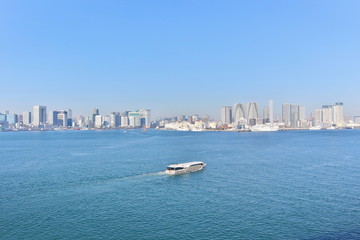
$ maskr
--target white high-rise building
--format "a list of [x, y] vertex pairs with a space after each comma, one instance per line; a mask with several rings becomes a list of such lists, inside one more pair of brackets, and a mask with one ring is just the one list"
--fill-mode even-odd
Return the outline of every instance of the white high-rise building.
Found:
[[103, 119], [102, 115], [96, 115], [95, 118], [94, 127], [97, 128], [101, 128], [103, 124]]
[[143, 126], [150, 127], [151, 121], [151, 110], [147, 109], [142, 109], [138, 111], [140, 112], [140, 118], [143, 119], [141, 125]]
[[33, 117], [32, 121], [35, 126], [38, 126], [46, 123], [46, 106], [34, 106], [33, 109]]
[[332, 105], [323, 105], [322, 108], [322, 123], [328, 124], [332, 124], [333, 122], [333, 112]]
[[273, 100], [269, 100], [269, 120], [272, 125], [273, 123], [274, 112], [273, 109]]
[[133, 115], [129, 116], [129, 126], [132, 127], [140, 127], [141, 125], [141, 120], [139, 115]]
[[333, 121], [335, 125], [341, 126], [344, 122], [344, 116], [343, 103], [341, 102], [337, 102], [339, 103], [335, 103], [335, 105], [333, 107]]
[[31, 112], [27, 111], [25, 112], [23, 112], [23, 124], [28, 125], [30, 125], [32, 121], [31, 120]]
[[247, 118], [246, 113], [246, 106], [244, 104], [238, 103], [234, 105], [233, 111], [233, 115], [234, 121], [235, 123], [239, 123], [241, 121], [245, 120]]
[[128, 127], [129, 125], [129, 120], [127, 116], [121, 116], [121, 127]]
[[221, 107], [221, 122], [224, 124], [230, 124], [232, 119], [232, 111], [231, 106], [223, 106], [225, 107]]

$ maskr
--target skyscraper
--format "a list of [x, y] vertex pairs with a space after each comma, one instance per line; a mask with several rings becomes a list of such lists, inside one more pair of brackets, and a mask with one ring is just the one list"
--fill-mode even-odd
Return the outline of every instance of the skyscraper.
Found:
[[221, 107], [221, 122], [224, 124], [229, 124], [231, 123], [232, 115], [232, 111], [231, 106], [223, 106], [225, 107]]
[[285, 126], [290, 126], [290, 104], [282, 104], [282, 122], [283, 122]]
[[273, 123], [273, 118], [274, 114], [273, 109], [273, 100], [269, 100], [269, 120], [272, 125]]
[[326, 124], [332, 124], [333, 122], [333, 112], [332, 105], [323, 105], [322, 108], [322, 122]]
[[333, 107], [333, 120], [334, 124], [339, 125], [337, 126], [341, 126], [343, 124], [344, 120], [344, 116], [343, 103], [341, 102], [337, 102], [339, 103], [335, 103], [335, 105]]
[[244, 104], [238, 103], [236, 105], [235, 103], [233, 110], [234, 108], [233, 112], [234, 122], [236, 123], [240, 122], [241, 119], [245, 119], [247, 118], [246, 113], [246, 108]]
[[23, 112], [23, 124], [27, 125], [31, 124], [31, 112], [27, 111], [25, 112]]
[[294, 104], [291, 104], [290, 107], [290, 126], [294, 128], [300, 127], [299, 126], [299, 106]]
[[263, 121], [264, 125], [266, 123], [270, 123], [269, 111], [269, 107], [265, 107], [267, 106], [263, 107]]
[[33, 124], [36, 126], [38, 126], [46, 123], [46, 106], [34, 106], [33, 109]]
[[259, 118], [258, 107], [257, 103], [253, 102], [249, 102], [251, 103], [247, 103], [247, 121], [250, 126], [256, 125], [257, 123], [257, 119]]

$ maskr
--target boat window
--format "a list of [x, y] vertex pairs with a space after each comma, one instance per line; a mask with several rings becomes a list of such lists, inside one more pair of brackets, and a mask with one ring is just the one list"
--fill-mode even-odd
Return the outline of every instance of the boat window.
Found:
[[202, 166], [203, 164], [204, 163], [200, 163], [198, 164], [194, 164], [190, 166]]
[[175, 170], [181, 170], [185, 168], [182, 167], [179, 167], [175, 168]]
[[167, 167], [167, 170], [174, 170], [174, 168], [172, 167]]

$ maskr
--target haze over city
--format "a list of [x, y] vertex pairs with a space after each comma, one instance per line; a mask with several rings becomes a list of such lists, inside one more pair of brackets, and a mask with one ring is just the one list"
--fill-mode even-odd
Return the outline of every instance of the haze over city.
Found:
[[107, 113], [142, 108], [151, 109], [153, 118], [183, 114], [207, 115], [216, 119], [220, 118], [219, 107], [240, 102], [256, 102], [265, 105], [268, 99], [274, 99], [274, 116], [280, 116], [282, 103], [294, 103], [306, 106], [306, 115], [325, 104], [344, 102], [344, 115], [360, 115], [359, 47], [359, 1], [314, 1], [298, 2], [282, 1], [260, 2], [230, 1], [186, 1], [176, 2], [154, 1], [109, 1], [105, 2], [81, 1], [50, 2], [46, 1], [2, 1], [0, 5], [0, 82], [3, 90], [0, 95], [1, 111], [21, 112], [31, 110], [34, 105], [45, 105], [50, 109], [72, 109], [75, 114], [88, 114], [95, 107]]

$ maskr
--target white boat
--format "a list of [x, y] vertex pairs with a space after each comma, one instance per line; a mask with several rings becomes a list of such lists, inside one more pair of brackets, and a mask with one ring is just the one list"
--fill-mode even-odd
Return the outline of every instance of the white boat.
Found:
[[202, 170], [206, 165], [207, 164], [201, 161], [194, 161], [196, 162], [191, 162], [176, 164], [174, 164], [167, 166], [166, 173], [174, 175], [188, 173]]
[[256, 125], [250, 128], [251, 131], [260, 132], [266, 132], [279, 131], [279, 127], [277, 126], [261, 125]]
[[321, 126], [312, 126], [314, 127], [310, 127], [309, 130], [321, 130]]

